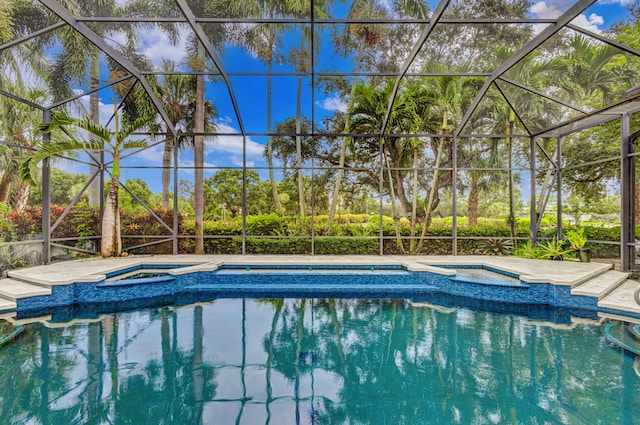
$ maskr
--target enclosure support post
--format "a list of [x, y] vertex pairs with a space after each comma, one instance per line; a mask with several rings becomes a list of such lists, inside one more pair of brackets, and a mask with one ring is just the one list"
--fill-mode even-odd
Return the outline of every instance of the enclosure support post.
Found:
[[556, 235], [557, 241], [561, 239], [563, 234], [562, 229], [562, 163], [563, 165], [562, 156], [562, 138], [557, 136], [557, 145], [556, 150], [557, 154], [556, 167], [557, 209], [557, 230]]
[[635, 261], [635, 217], [634, 196], [635, 174], [635, 156], [632, 155], [635, 149], [631, 142], [630, 131], [630, 118], [628, 114], [621, 115], [621, 222], [621, 271], [630, 271]]
[[452, 238], [452, 255], [457, 255], [457, 210], [457, 173], [458, 169], [457, 164], [457, 139], [454, 135], [452, 138]]
[[530, 140], [530, 240], [532, 244], [535, 244], [537, 240], [538, 226], [537, 227], [538, 220], [536, 212], [537, 211], [536, 204], [536, 146], [535, 137], [531, 137]]
[[179, 221], [178, 194], [179, 187], [178, 168], [179, 155], [178, 152], [178, 142], [177, 137], [174, 137], [173, 146], [173, 244], [172, 251], [174, 255], [178, 254]]
[[383, 208], [384, 172], [384, 148], [382, 140], [380, 136], [379, 149], [380, 172], [379, 175], [379, 254], [380, 256], [384, 255], [384, 240], [383, 217]]
[[246, 156], [247, 158], [246, 146], [247, 144], [246, 135], [243, 135], [243, 166], [242, 171], [243, 175], [242, 190], [242, 255], [246, 255], [246, 246], [247, 220], [246, 222], [247, 214], [247, 171]]
[[[50, 264], [51, 256], [51, 238], [50, 229], [51, 225], [50, 218], [50, 161], [48, 158], [43, 161], [42, 172], [42, 224], [43, 246], [43, 264]], [[47, 109], [43, 111], [43, 124], [50, 124], [51, 118], [51, 111]], [[51, 139], [50, 132], [46, 132], [42, 135], [44, 143], [49, 143]]]

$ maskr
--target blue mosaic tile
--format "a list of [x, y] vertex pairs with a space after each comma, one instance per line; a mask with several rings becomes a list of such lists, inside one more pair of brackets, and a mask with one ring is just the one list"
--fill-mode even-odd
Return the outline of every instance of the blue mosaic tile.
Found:
[[[112, 306], [137, 305], [137, 300], [153, 302], [179, 302], [183, 300], [199, 300], [204, 297], [296, 297], [369, 298], [426, 299], [437, 300], [440, 296], [472, 303], [494, 306], [518, 306], [526, 312], [559, 308], [591, 312], [597, 311], [597, 299], [571, 295], [570, 287], [539, 283], [478, 282], [427, 272], [412, 272], [401, 266], [380, 266], [371, 271], [371, 266], [313, 266], [319, 273], [308, 272], [309, 265], [292, 266], [249, 266], [250, 270], [246, 271], [246, 266], [229, 266], [210, 272], [197, 272], [174, 276], [161, 276], [153, 278], [125, 279], [119, 281], [85, 282], [53, 287], [51, 296], [32, 297], [19, 300], [17, 308], [18, 312], [37, 311], [58, 307], [84, 305]], [[132, 267], [115, 273], [121, 274], [140, 269]], [[153, 265], [147, 268], [175, 268], [174, 264], [166, 267]], [[559, 318], [565, 313], [553, 313]], [[477, 265], [466, 268], [483, 268]], [[252, 274], [251, 268], [260, 271]]]

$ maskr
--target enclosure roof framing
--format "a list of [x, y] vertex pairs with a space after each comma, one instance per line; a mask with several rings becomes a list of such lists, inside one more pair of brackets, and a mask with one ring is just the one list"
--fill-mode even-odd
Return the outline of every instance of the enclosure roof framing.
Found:
[[554, 24], [549, 26], [543, 30], [533, 39], [524, 46], [498, 67], [486, 81], [469, 108], [468, 108], [455, 131], [454, 135], [459, 135], [484, 97], [493, 82], [514, 66], [517, 63], [554, 35], [594, 3], [597, 0], [580, 0], [568, 10], [560, 16]]
[[[302, 79], [311, 87], [311, 113], [303, 112], [303, 116], [313, 117], [319, 97], [316, 93], [322, 79], [370, 79], [377, 82], [388, 80], [395, 81], [388, 102], [384, 107], [380, 127], [373, 136], [401, 136], [387, 130], [395, 100], [405, 81], [443, 77], [477, 78], [479, 89], [460, 113], [451, 134], [457, 138], [483, 131], [468, 127], [474, 115], [489, 94], [499, 94], [516, 115], [520, 124], [519, 133], [527, 132], [536, 137], [555, 133], [561, 128], [567, 129], [576, 123], [598, 123], [622, 103], [637, 102], [637, 99], [619, 101], [608, 106], [598, 105], [596, 111], [568, 95], [538, 87], [511, 77], [510, 70], [564, 29], [619, 50], [623, 54], [640, 59], [640, 50], [582, 26], [575, 19], [595, 4], [597, 0], [572, 0], [557, 18], [541, 17], [530, 13], [510, 17], [508, 12], [498, 17], [456, 15], [452, 0], [440, 0], [429, 16], [410, 17], [395, 13], [354, 16], [341, 12], [336, 16], [316, 16], [316, 0], [311, 0], [311, 9], [304, 12], [273, 13], [263, 10], [255, 13], [213, 14], [196, 12], [195, 0], [172, 0], [163, 4], [166, 10], [156, 8], [153, 12], [123, 16], [95, 16], [86, 10], [77, 16], [59, 0], [30, 0], [46, 7], [49, 18], [38, 28], [0, 45], [0, 53], [9, 54], [11, 49], [68, 26], [84, 37], [127, 73], [95, 86], [78, 89], [72, 97], [39, 105], [3, 87], [0, 96], [7, 97], [40, 110], [61, 107], [93, 93], [107, 91], [116, 84], [135, 78], [149, 98], [170, 132], [176, 136], [177, 131], [152, 82], [172, 75], [209, 76], [208, 81], [224, 83], [224, 96], [228, 96], [227, 116], [235, 120], [241, 136], [272, 133], [253, 130], [253, 112], [245, 110], [242, 96], [245, 89], [238, 86], [276, 77], [282, 81], [288, 77]], [[455, 68], [426, 72], [421, 66], [421, 52], [443, 27], [454, 32], [465, 26], [492, 26], [499, 30], [524, 26], [535, 28], [510, 57], [493, 67], [477, 65], [474, 69]], [[219, 48], [216, 31], [224, 32], [232, 23], [244, 28], [263, 26], [281, 29], [290, 28], [307, 37], [306, 47], [314, 50], [307, 67], [298, 65], [266, 67], [239, 66], [223, 56]], [[319, 37], [322, 31], [338, 31], [336, 25], [352, 31], [351, 26], [376, 27], [383, 30], [413, 24], [415, 33], [405, 41], [403, 56], [398, 56], [398, 63], [387, 67], [352, 69], [322, 62], [321, 49], [330, 50]], [[121, 25], [146, 29], [155, 24], [162, 28], [173, 25], [180, 36], [190, 37], [203, 48], [211, 69], [192, 71], [187, 64], [175, 72], [162, 71], [156, 61], [150, 65], [131, 59], [113, 45], [118, 43], [128, 48], [123, 42], [103, 37], [93, 26], [107, 27], [117, 32]], [[511, 93], [524, 94], [564, 111], [536, 128], [529, 123], [522, 105]], [[277, 51], [278, 46], [271, 46], [279, 60], [289, 59], [289, 52]], [[248, 48], [242, 53], [260, 60], [259, 53]], [[119, 7], [146, 2], [116, 1]], [[277, 93], [273, 96], [288, 98], [293, 103], [289, 93]], [[306, 34], [309, 30], [316, 35], [309, 40]], [[233, 45], [234, 39], [224, 39], [225, 44]], [[211, 101], [217, 106], [221, 99]], [[376, 55], [372, 48], [370, 56]]]
[[640, 91], [626, 98], [589, 113], [583, 116], [568, 120], [539, 132], [532, 136], [537, 138], [561, 137], [591, 128], [620, 118], [621, 116], [640, 112]]

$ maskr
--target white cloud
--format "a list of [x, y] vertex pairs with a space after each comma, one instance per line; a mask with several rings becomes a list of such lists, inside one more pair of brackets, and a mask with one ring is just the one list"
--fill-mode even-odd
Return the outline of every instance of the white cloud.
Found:
[[[531, 12], [536, 18], [543, 19], [555, 19], [562, 15], [565, 8], [560, 9], [557, 7], [563, 3], [561, 2], [556, 2], [556, 4], [548, 4], [544, 1], [540, 1], [531, 6]], [[602, 16], [592, 13], [589, 15], [581, 14], [575, 18], [572, 22], [575, 25], [590, 31], [597, 33], [601, 33], [602, 29], [598, 28], [604, 24], [604, 19]], [[619, 0], [623, 2], [628, 0]]]
[[[104, 103], [99, 100], [99, 117], [101, 125], [105, 125], [109, 119], [110, 119], [114, 112], [115, 108], [114, 104]], [[81, 103], [88, 112], [89, 110], [90, 95], [85, 95], [80, 98]], [[112, 127], [114, 124], [113, 119], [111, 125]]]
[[[179, 173], [193, 178], [195, 173], [194, 164], [193, 159], [180, 159], [178, 162], [179, 169]], [[219, 166], [215, 164], [205, 161], [203, 165], [205, 167], [203, 173], [205, 177], [212, 175], [219, 170], [214, 168]]]
[[380, 3], [384, 9], [385, 8], [388, 12], [393, 12], [394, 7], [393, 2], [394, 1], [388, 0], [380, 0]]
[[[149, 165], [156, 166], [162, 165], [164, 152], [164, 145], [165, 144], [161, 143], [146, 149], [138, 151], [136, 149], [136, 153], [127, 159], [135, 160], [145, 162]], [[147, 139], [149, 146], [160, 141], [160, 140]]]
[[634, 0], [599, 0], [599, 3], [597, 3], [601, 5], [608, 4], [618, 4], [622, 6], [627, 6], [633, 3]]
[[602, 30], [598, 27], [604, 25], [604, 20], [602, 16], [592, 13], [588, 17], [582, 14], [575, 18], [572, 22], [574, 24], [589, 31], [596, 33], [601, 33]]
[[[237, 155], [233, 155], [229, 158], [233, 166], [242, 167], [243, 165], [242, 156]], [[255, 161], [247, 161], [246, 164], [247, 167], [252, 168], [250, 167], [255, 167]]]
[[[182, 63], [186, 53], [186, 41], [185, 37], [179, 38], [175, 44], [171, 41], [163, 30], [156, 26], [138, 31], [138, 43], [137, 50], [143, 53], [150, 62], [156, 67], [160, 67], [164, 59], [168, 59], [178, 63]], [[107, 43], [116, 48], [126, 45], [127, 41], [127, 37], [124, 31], [118, 31], [109, 34], [109, 39], [107, 39]]]
[[546, 1], [541, 1], [531, 6], [531, 12], [536, 18], [543, 19], [554, 19], [559, 17], [562, 13], [557, 7], [556, 5], [547, 5]]
[[325, 98], [322, 102], [316, 102], [317, 105], [324, 109], [329, 111], [346, 112], [347, 110], [347, 103], [341, 99], [336, 95]]
[[[213, 143], [207, 145], [207, 153], [221, 152], [228, 153], [238, 156], [241, 158], [243, 153], [243, 137], [240, 135], [236, 136], [232, 135], [217, 135], [215, 138]], [[247, 138], [246, 143], [246, 148], [247, 158], [261, 158], [264, 151], [264, 145]], [[228, 124], [228, 120], [223, 119], [216, 123], [219, 133], [233, 134], [234, 133], [239, 133], [241, 132]]]
[[185, 56], [186, 48], [186, 41], [184, 38], [177, 41], [176, 45], [168, 38], [166, 33], [159, 28], [154, 27], [146, 31], [142, 31], [140, 35], [140, 49], [144, 54], [155, 66], [159, 67], [162, 63], [164, 59], [169, 59], [176, 62], [181, 62]]

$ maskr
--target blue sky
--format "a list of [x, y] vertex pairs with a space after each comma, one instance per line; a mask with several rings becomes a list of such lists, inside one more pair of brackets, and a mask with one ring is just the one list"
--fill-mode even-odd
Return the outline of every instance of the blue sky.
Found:
[[[220, 114], [216, 122], [220, 133], [236, 133], [236, 136], [220, 136], [209, 143], [206, 149], [205, 165], [211, 167], [242, 166], [242, 139], [240, 130], [226, 86], [222, 83], [208, 82], [206, 96], [215, 103]], [[247, 133], [263, 133], [267, 132], [266, 105], [267, 77], [231, 76], [231, 82]], [[164, 59], [170, 59], [184, 63], [186, 35], [175, 46], [160, 29], [152, 29], [141, 34], [138, 48], [158, 67]], [[575, 24], [595, 32], [601, 32], [626, 15], [626, 5], [632, 0], [600, 0], [575, 20]], [[275, 123], [296, 115], [297, 77], [277, 77], [273, 78], [272, 122]], [[312, 112], [317, 122], [329, 113], [346, 110], [346, 103], [335, 94], [325, 95], [317, 90], [312, 102], [310, 78], [303, 78], [302, 114], [310, 119]], [[230, 72], [246, 71], [255, 72], [266, 72], [266, 64], [244, 49], [229, 47], [222, 58], [226, 70]], [[533, 3], [529, 13], [531, 18], [556, 18], [576, 2], [569, 0], [547, 0]], [[247, 167], [262, 167], [266, 166], [262, 153], [266, 144], [266, 136], [250, 136], [247, 140]], [[351, 70], [353, 65], [349, 60], [335, 57], [332, 46], [328, 42], [321, 48], [318, 60], [320, 69], [334, 69]], [[124, 162], [123, 166], [161, 166], [162, 146], [156, 146]], [[160, 191], [159, 170], [144, 172], [140, 170], [124, 168], [123, 178], [143, 177], [155, 193]], [[110, 89], [100, 92], [102, 122], [106, 122], [113, 112]], [[290, 47], [299, 47], [299, 30], [293, 29], [284, 38], [284, 45], [281, 50], [285, 54]], [[192, 153], [184, 150], [180, 155], [180, 166], [188, 167], [193, 164]], [[346, 5], [336, 8], [334, 16], [339, 18], [346, 16]], [[60, 164], [61, 168], [79, 172], [87, 172], [80, 167]], [[179, 179], [192, 179], [192, 170], [182, 170]], [[275, 65], [274, 71], [291, 71], [288, 64]], [[110, 42], [117, 43], [124, 41], [116, 34]], [[210, 176], [217, 170], [205, 170], [205, 177]], [[264, 170], [259, 172], [265, 179], [268, 173]], [[88, 106], [88, 95], [81, 101]], [[388, 6], [389, 0], [382, 0], [381, 4]], [[431, 8], [435, 8], [435, 2], [429, 1]]]

